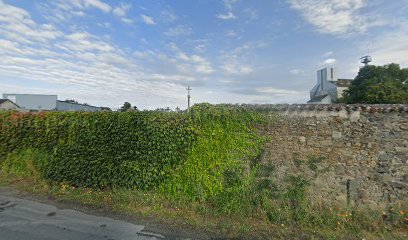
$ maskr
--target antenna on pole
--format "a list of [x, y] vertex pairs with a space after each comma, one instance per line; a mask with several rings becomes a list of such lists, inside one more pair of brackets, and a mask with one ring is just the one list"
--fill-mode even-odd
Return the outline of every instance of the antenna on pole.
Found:
[[186, 89], [188, 92], [187, 99], [188, 97], [188, 112], [190, 109], [190, 97], [191, 99], [190, 91], [192, 90], [189, 84], [188, 87]]
[[364, 64], [364, 67], [369, 65], [370, 62], [372, 62], [372, 59], [370, 55], [370, 49], [369, 45], [367, 45], [368, 51], [368, 55], [364, 56], [360, 58], [360, 62]]
[[360, 62], [364, 64], [364, 66], [368, 66], [368, 65], [372, 60], [371, 56], [367, 56], [369, 55], [362, 57], [360, 58]]

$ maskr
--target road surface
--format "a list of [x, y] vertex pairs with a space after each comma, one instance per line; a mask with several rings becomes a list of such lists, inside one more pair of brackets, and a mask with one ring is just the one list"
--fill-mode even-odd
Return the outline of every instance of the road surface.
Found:
[[63, 209], [58, 209], [55, 206], [17, 198], [0, 190], [0, 240], [82, 240], [147, 240], [166, 239], [162, 235], [146, 232], [143, 225], [138, 225], [105, 217], [96, 216], [85, 214], [75, 210]]

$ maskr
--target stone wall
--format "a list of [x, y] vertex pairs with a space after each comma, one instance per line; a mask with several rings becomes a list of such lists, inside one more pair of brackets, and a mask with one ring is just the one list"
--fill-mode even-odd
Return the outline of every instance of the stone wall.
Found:
[[256, 106], [269, 112], [278, 112], [281, 117], [267, 130], [267, 134], [272, 138], [261, 162], [274, 166], [274, 180], [284, 184], [285, 176], [302, 174], [311, 180], [310, 196], [313, 201], [346, 205], [345, 204], [374, 207], [383, 207], [390, 203], [398, 201], [407, 201], [408, 197], [408, 105], [280, 105]]

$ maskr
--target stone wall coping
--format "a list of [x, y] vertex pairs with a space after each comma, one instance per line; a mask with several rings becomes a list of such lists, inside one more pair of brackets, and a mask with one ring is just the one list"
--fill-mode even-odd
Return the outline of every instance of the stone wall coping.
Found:
[[344, 110], [348, 112], [356, 112], [379, 113], [402, 112], [408, 112], [408, 104], [252, 104], [244, 104], [243, 106], [253, 109], [257, 110], [272, 111], [279, 112], [283, 112], [290, 111], [288, 112], [303, 111], [309, 111], [332, 112], [338, 112]]

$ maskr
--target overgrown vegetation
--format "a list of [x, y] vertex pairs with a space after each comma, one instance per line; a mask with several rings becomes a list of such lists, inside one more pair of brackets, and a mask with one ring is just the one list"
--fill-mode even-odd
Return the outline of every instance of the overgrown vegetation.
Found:
[[368, 66], [361, 68], [357, 76], [348, 90], [343, 95], [343, 101], [346, 103], [354, 103], [389, 104], [408, 103], [408, 68], [401, 69], [399, 65], [394, 63], [383, 66]]
[[195, 134], [186, 115], [150, 112], [102, 113], [65, 113], [57, 112], [36, 114], [11, 112], [2, 114], [0, 122], [1, 126], [0, 143], [0, 158], [4, 158], [7, 154], [19, 152], [28, 148], [47, 153], [51, 156], [44, 164], [38, 165], [43, 178], [57, 182], [66, 182], [74, 186], [102, 188], [122, 187], [126, 188], [151, 189], [157, 188], [162, 181], [167, 177], [171, 169], [184, 159], [194, 141]]
[[[118, 211], [165, 215], [169, 214], [193, 221], [200, 225], [211, 224], [212, 228], [229, 226], [228, 235], [248, 234], [249, 229], [268, 231], [271, 226], [288, 228], [299, 228], [317, 237], [342, 238], [347, 235], [361, 237], [366, 228], [396, 237], [381, 227], [385, 221], [379, 212], [368, 213], [360, 210], [316, 205], [307, 198], [311, 180], [301, 174], [289, 176], [283, 185], [276, 185], [274, 175], [275, 166], [261, 162], [261, 157], [267, 139], [259, 132], [273, 118], [263, 112], [235, 106], [200, 104], [193, 107], [190, 113], [140, 112], [106, 113], [52, 113], [26, 114], [11, 112], [0, 113], [0, 182], [10, 184], [16, 181], [28, 181], [38, 191], [54, 195], [60, 198], [98, 206], [109, 206]], [[317, 172], [321, 158], [312, 156], [304, 162], [294, 155], [294, 164], [299, 168], [304, 164], [312, 171]], [[406, 216], [402, 206], [395, 206], [392, 210], [392, 226], [403, 227]], [[320, 233], [313, 233], [317, 228]]]

